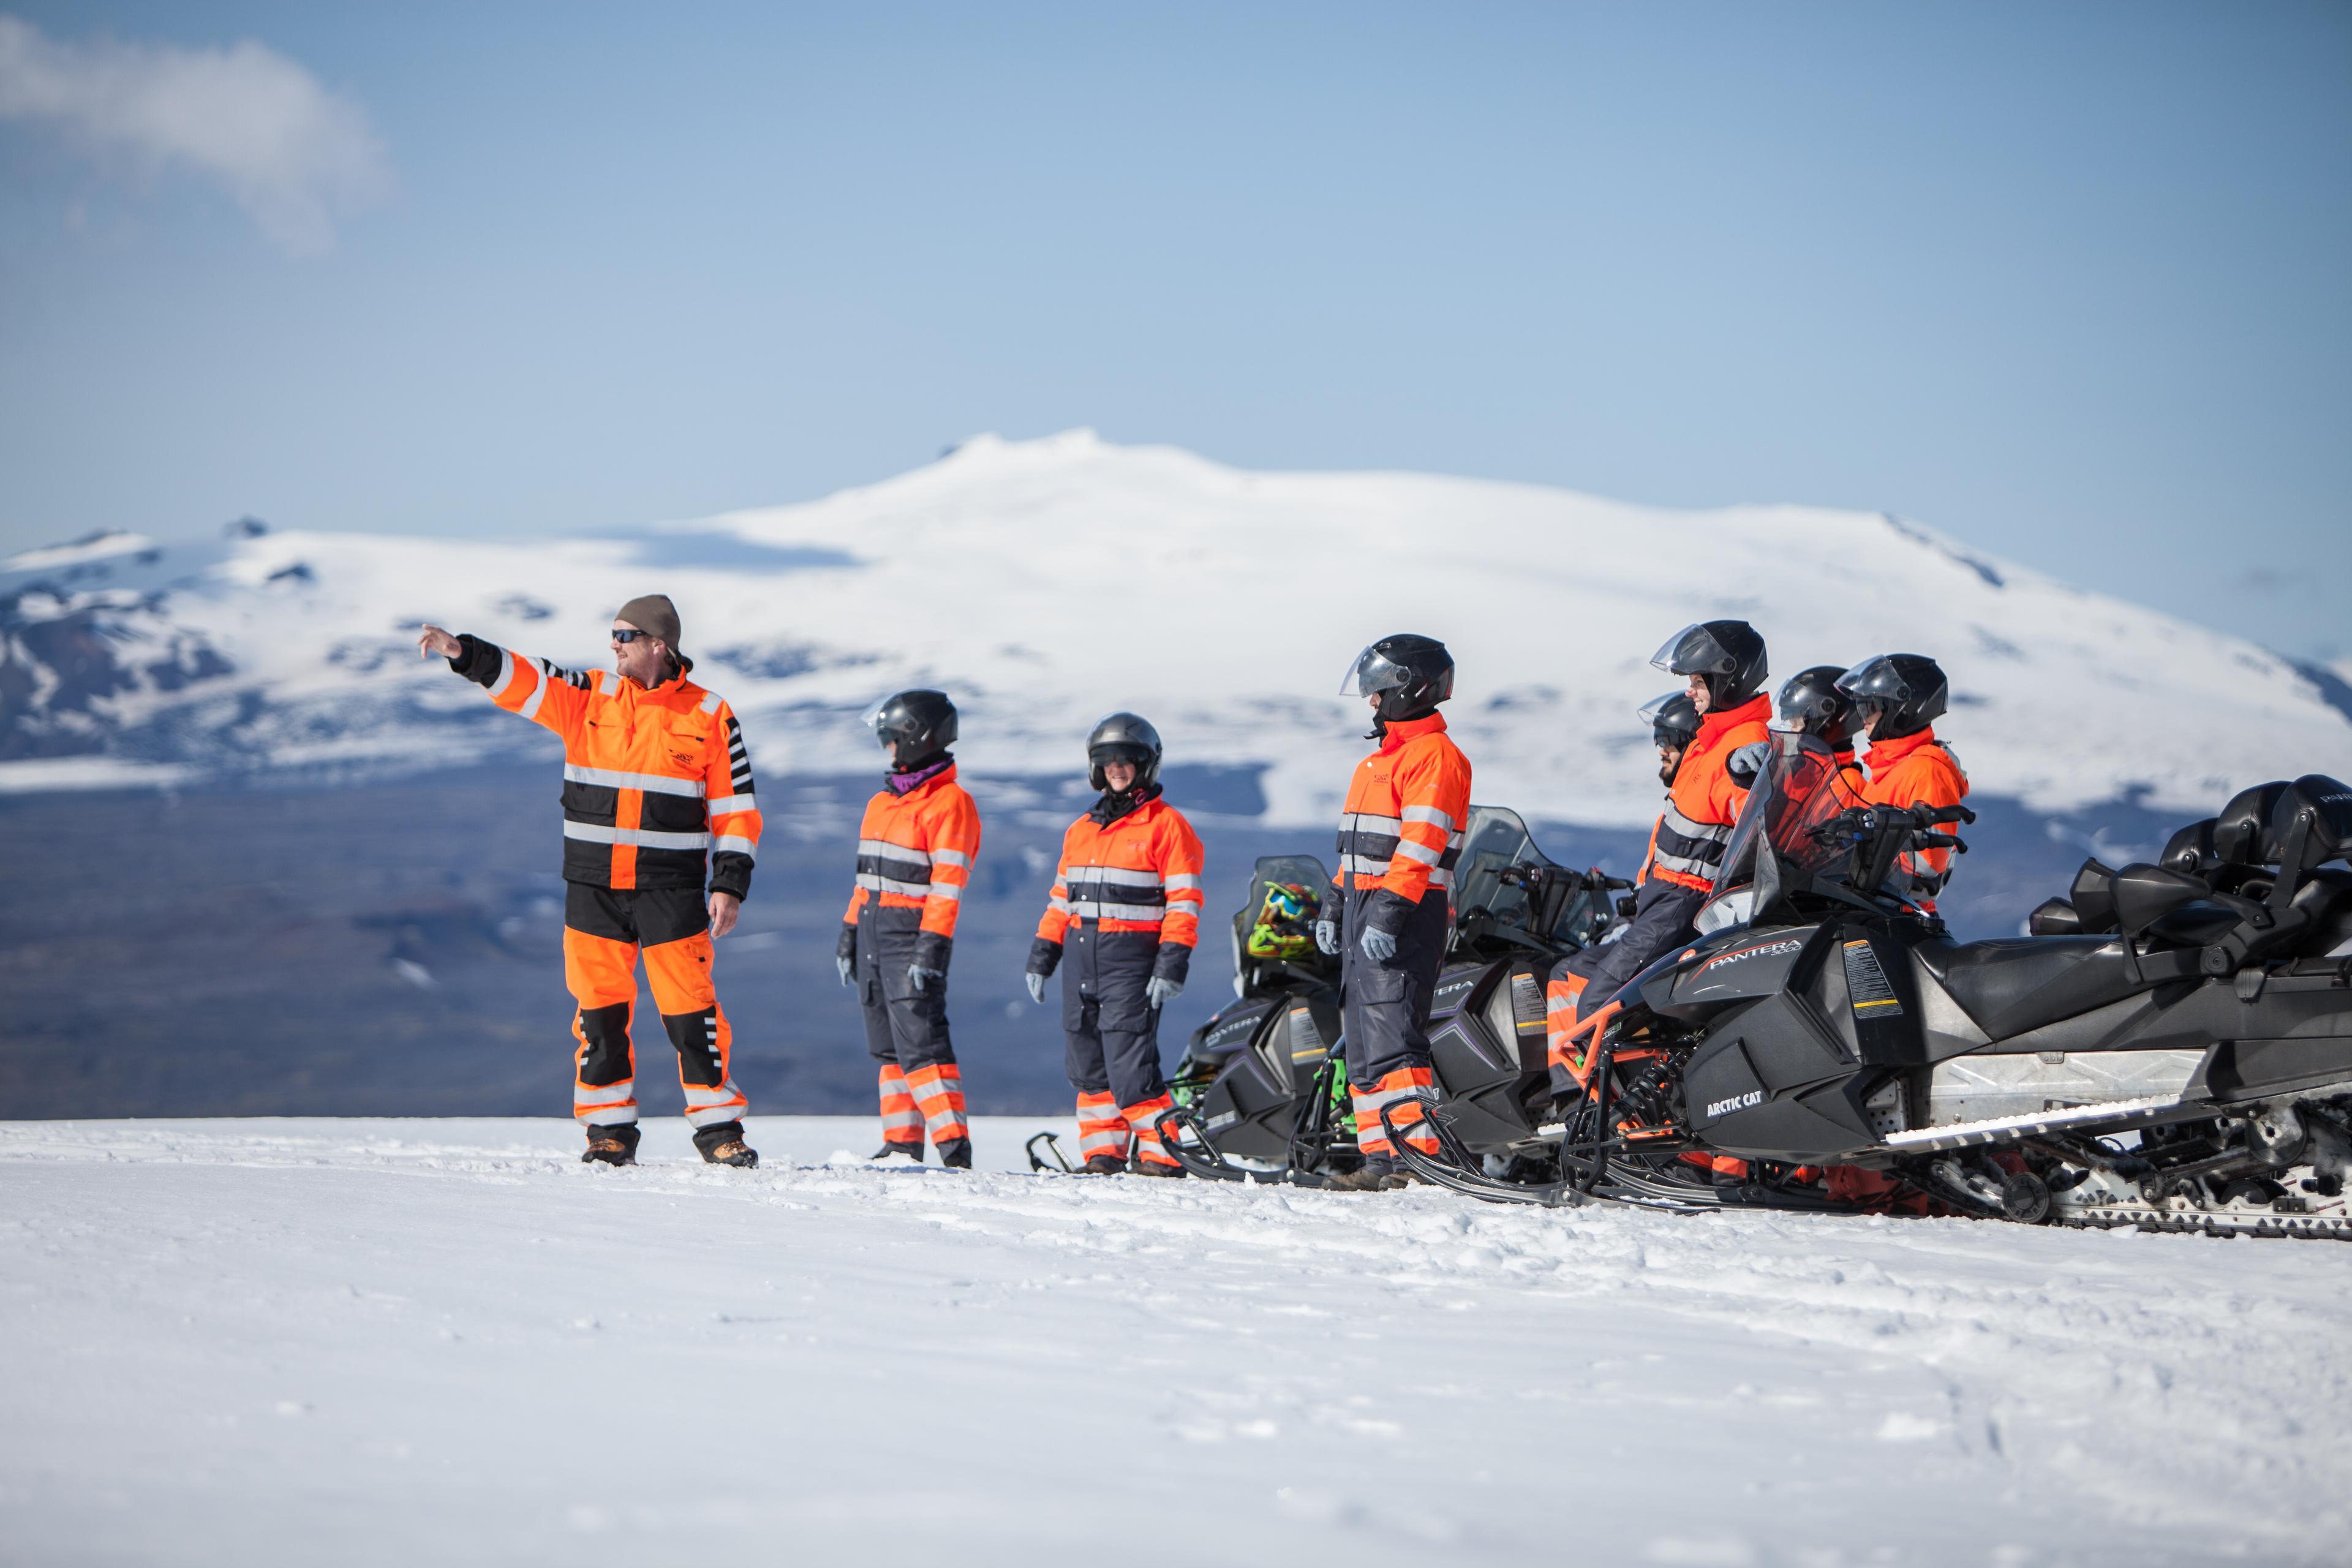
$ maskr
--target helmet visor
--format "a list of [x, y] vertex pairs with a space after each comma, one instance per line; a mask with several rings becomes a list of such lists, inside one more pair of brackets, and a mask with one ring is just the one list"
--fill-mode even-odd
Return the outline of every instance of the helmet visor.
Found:
[[1654, 744], [1660, 747], [1684, 748], [1696, 733], [1696, 715], [1683, 691], [1674, 691], [1654, 698], [1638, 710], [1639, 717], [1651, 730]]
[[1367, 646], [1349, 664], [1339, 690], [1339, 695], [1370, 698], [1405, 686], [1414, 679], [1412, 672], [1406, 667], [1391, 659], [1374, 646]]
[[1837, 679], [1836, 689], [1856, 703], [1897, 704], [1912, 700], [1914, 689], [1899, 671], [1892, 656], [1880, 654], [1853, 668]]
[[1739, 659], [1724, 647], [1705, 624], [1692, 624], [1667, 640], [1652, 658], [1653, 667], [1667, 673], [1685, 677], [1696, 674], [1730, 675], [1739, 668]]
[[880, 733], [896, 719], [903, 717], [903, 707], [894, 694], [879, 700], [862, 714], [860, 721], [865, 727]]

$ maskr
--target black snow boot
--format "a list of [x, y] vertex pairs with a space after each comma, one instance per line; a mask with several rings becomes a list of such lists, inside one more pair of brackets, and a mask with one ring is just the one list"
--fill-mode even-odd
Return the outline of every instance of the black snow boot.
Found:
[[924, 1146], [920, 1143], [906, 1143], [887, 1142], [868, 1159], [877, 1162], [887, 1160], [898, 1156], [904, 1156], [916, 1164], [923, 1163], [924, 1157]]
[[627, 1166], [635, 1164], [635, 1153], [641, 1136], [640, 1130], [635, 1123], [611, 1126], [591, 1126], [586, 1129], [587, 1148], [581, 1157], [583, 1163], [599, 1163], [614, 1166]]
[[1127, 1162], [1118, 1156], [1107, 1154], [1098, 1154], [1087, 1159], [1082, 1168], [1085, 1173], [1101, 1174], [1123, 1173], [1127, 1168]]
[[969, 1171], [971, 1167], [971, 1152], [969, 1140], [955, 1140], [936, 1146], [940, 1162], [945, 1168]]
[[694, 1142], [705, 1163], [747, 1169], [756, 1167], [759, 1155], [743, 1142], [743, 1130], [740, 1121], [730, 1121], [697, 1130]]
[[1356, 1171], [1331, 1177], [1329, 1184], [1332, 1190], [1350, 1192], [1373, 1192], [1389, 1190], [1404, 1184], [1398, 1173], [1396, 1161], [1383, 1157], [1372, 1156], [1364, 1159]]
[[1182, 1178], [1188, 1174], [1182, 1165], [1145, 1159], [1137, 1161], [1132, 1173], [1142, 1176], [1159, 1178]]

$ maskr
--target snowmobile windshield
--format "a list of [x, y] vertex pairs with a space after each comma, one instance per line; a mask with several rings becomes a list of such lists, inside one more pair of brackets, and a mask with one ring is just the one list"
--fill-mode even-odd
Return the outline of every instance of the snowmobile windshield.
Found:
[[1339, 690], [1339, 695], [1369, 698], [1410, 684], [1416, 677], [1409, 668], [1391, 659], [1381, 652], [1375, 644], [1363, 648], [1349, 664]]
[[1672, 675], [1713, 674], [1731, 674], [1739, 668], [1740, 659], [1724, 647], [1705, 624], [1692, 624], [1667, 640], [1651, 660], [1653, 667]]
[[1465, 913], [1484, 910], [1500, 926], [1518, 928], [1552, 945], [1581, 947], [1590, 943], [1603, 910], [1597, 894], [1588, 891], [1568, 899], [1547, 931], [1530, 929], [1533, 923], [1527, 888], [1504, 881], [1501, 873], [1516, 865], [1556, 866], [1536, 843], [1521, 817], [1514, 810], [1473, 805], [1467, 816], [1454, 898], [1455, 908]]
[[1864, 804], [1847, 784], [1834, 752], [1811, 736], [1786, 736], [1766, 761], [1736, 822], [1715, 887], [1715, 897], [1757, 880], [1757, 856], [1767, 848], [1802, 879], [1827, 870], [1847, 854], [1850, 846], [1843, 840], [1813, 831], [1843, 810]]

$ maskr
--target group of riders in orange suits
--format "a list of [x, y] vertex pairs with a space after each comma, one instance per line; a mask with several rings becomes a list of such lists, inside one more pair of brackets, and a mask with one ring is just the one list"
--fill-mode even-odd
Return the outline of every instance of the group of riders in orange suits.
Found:
[[[677, 1058], [697, 1150], [710, 1163], [755, 1166], [730, 1066], [732, 1034], [711, 982], [712, 938], [730, 929], [749, 889], [761, 828], [747, 745], [729, 704], [692, 680], [674, 605], [648, 595], [624, 605], [611, 629], [615, 670], [580, 672], [428, 625], [418, 644], [564, 741], [565, 974], [576, 1005], [574, 1113], [586, 1131], [585, 1162], [634, 1163], [638, 1137], [631, 1021], [639, 957]], [[1652, 661], [1686, 684], [1646, 707], [1666, 795], [1639, 874], [1633, 912], [1608, 940], [1555, 966], [1547, 1002], [1555, 1077], [1574, 1024], [1692, 931], [1748, 789], [1779, 731], [1803, 731], [1834, 749], [1858, 804], [1956, 805], [1967, 777], [1932, 727], [1948, 701], [1945, 674], [1929, 658], [1900, 653], [1803, 670], [1769, 697], [1765, 639], [1744, 621], [1723, 619], [1686, 626]], [[1451, 896], [1472, 794], [1472, 769], [1439, 710], [1453, 694], [1454, 660], [1437, 638], [1399, 633], [1361, 649], [1341, 688], [1370, 707], [1372, 752], [1355, 767], [1340, 813], [1335, 872], [1314, 929], [1319, 949], [1339, 961], [1347, 1065], [1363, 1162], [1334, 1185], [1367, 1192], [1412, 1180], [1387, 1136], [1391, 1125], [1417, 1151], [1437, 1152], [1424, 1112], [1433, 1090], [1426, 1023], [1454, 920]], [[1118, 711], [1097, 723], [1086, 742], [1095, 804], [1068, 826], [1024, 974], [1034, 1003], [1059, 972], [1066, 1048], [1086, 1171], [1181, 1177], [1157, 1128], [1172, 1103], [1159, 1064], [1158, 1021], [1185, 984], [1203, 908], [1203, 850], [1198, 833], [1161, 791], [1161, 738], [1141, 716]], [[856, 991], [877, 1078], [883, 1161], [971, 1167], [971, 1134], [945, 1001], [960, 904], [982, 845], [981, 814], [956, 773], [957, 709], [943, 692], [912, 689], [885, 698], [865, 718], [892, 763], [860, 825], [853, 887], [835, 951], [840, 981]], [[1905, 893], [1928, 908], [1948, 874], [1948, 850], [1906, 856]]]

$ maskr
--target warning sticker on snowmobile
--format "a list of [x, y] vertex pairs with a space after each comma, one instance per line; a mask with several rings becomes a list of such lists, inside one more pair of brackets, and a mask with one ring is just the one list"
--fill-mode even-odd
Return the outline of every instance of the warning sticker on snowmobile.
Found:
[[1544, 1033], [1546, 1026], [1546, 1001], [1536, 977], [1531, 973], [1514, 973], [1509, 981], [1516, 1031], [1522, 1033]]
[[1290, 1059], [1294, 1062], [1323, 1058], [1328, 1053], [1309, 1009], [1302, 1005], [1290, 1011], [1291, 1045]]
[[1867, 938], [1843, 943], [1843, 964], [1852, 1008], [1857, 1016], [1901, 1016], [1902, 1007]]

